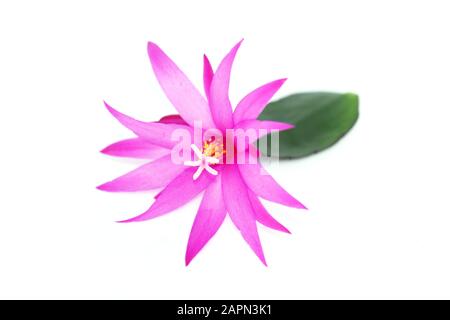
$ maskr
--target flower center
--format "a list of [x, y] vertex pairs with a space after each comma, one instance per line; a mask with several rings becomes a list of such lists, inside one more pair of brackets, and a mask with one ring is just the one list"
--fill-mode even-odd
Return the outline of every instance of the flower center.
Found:
[[217, 175], [219, 173], [210, 166], [212, 166], [219, 163], [225, 152], [223, 144], [212, 140], [207, 140], [204, 144], [201, 151], [195, 144], [190, 145], [197, 159], [196, 161], [185, 161], [183, 165], [198, 167], [197, 171], [193, 174], [193, 180], [197, 180], [204, 170], [213, 175]]
[[210, 140], [205, 141], [203, 145], [202, 154], [206, 157], [213, 157], [219, 159], [226, 153], [226, 149], [225, 151], [224, 148], [223, 144], [212, 140], [213, 139], [208, 139]]

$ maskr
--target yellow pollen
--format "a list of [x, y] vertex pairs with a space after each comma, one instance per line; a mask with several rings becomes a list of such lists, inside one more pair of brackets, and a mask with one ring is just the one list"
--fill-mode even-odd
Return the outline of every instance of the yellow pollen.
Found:
[[205, 156], [218, 158], [218, 159], [223, 156], [226, 152], [223, 147], [223, 144], [213, 141], [209, 140], [204, 143], [202, 152]]

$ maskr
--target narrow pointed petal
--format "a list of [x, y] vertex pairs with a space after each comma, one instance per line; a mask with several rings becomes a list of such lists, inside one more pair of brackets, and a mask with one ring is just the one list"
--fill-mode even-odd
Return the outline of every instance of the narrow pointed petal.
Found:
[[210, 100], [210, 88], [214, 74], [214, 72], [211, 64], [207, 56], [205, 54], [204, 56], [204, 63], [203, 78], [204, 88], [205, 94], [208, 100], [209, 102]]
[[171, 124], [188, 125], [180, 115], [169, 115], [162, 117], [158, 122], [160, 123]]
[[283, 84], [287, 79], [281, 79], [269, 83], [262, 86], [256, 89], [243, 98], [238, 104], [233, 114], [234, 122], [238, 123], [244, 120], [250, 120], [257, 119], [266, 106], [270, 100]]
[[222, 174], [222, 180], [223, 194], [226, 208], [229, 213], [231, 219], [235, 225], [240, 231], [243, 237], [264, 265], [267, 265], [265, 259], [263, 251], [257, 230], [256, 220], [254, 215], [253, 208], [248, 196], [247, 187], [242, 179], [238, 169], [235, 165], [225, 165]]
[[120, 157], [124, 157], [144, 159], [156, 159], [168, 154], [170, 154], [170, 149], [164, 148], [157, 145], [151, 143], [141, 138], [131, 138], [114, 143], [101, 150], [102, 153], [112, 156]]
[[208, 104], [205, 99], [181, 70], [177, 66], [155, 43], [148, 42], [148, 54], [156, 77], [166, 95], [173, 105], [178, 111], [182, 117], [189, 125], [193, 126], [195, 121], [202, 121], [203, 126], [207, 128], [213, 128], [214, 126]]
[[290, 231], [281, 224], [271, 216], [262, 204], [261, 202], [254, 194], [251, 190], [248, 190], [248, 193], [250, 201], [254, 210], [255, 217], [257, 221], [269, 228], [290, 234]]
[[153, 144], [167, 148], [171, 148], [175, 146], [178, 142], [171, 139], [173, 131], [179, 129], [193, 131], [189, 127], [181, 125], [169, 124], [157, 123], [151, 122], [151, 123], [139, 121], [119, 112], [110, 106], [105, 102], [105, 105], [109, 112], [123, 125], [140, 137]]
[[226, 212], [222, 192], [221, 179], [219, 175], [207, 188], [204, 195], [194, 222], [191, 230], [186, 253], [186, 264], [187, 266], [202, 249], [206, 244], [215, 234], [222, 224], [226, 216]]
[[[252, 130], [254, 134], [248, 135], [250, 143], [255, 141], [261, 137], [275, 131], [280, 131], [289, 130], [295, 127], [291, 124], [281, 122], [271, 121], [249, 120], [245, 120], [237, 124], [236, 124], [234, 129], [241, 129], [245, 131], [241, 132], [243, 135], [246, 132], [250, 133]], [[235, 131], [235, 135], [239, 136], [239, 131]]]
[[210, 89], [210, 103], [212, 116], [218, 128], [221, 129], [233, 128], [233, 122], [232, 107], [229, 98], [229, 87], [231, 70], [234, 59], [242, 41], [235, 45], [222, 61], [216, 71], [213, 78]]
[[163, 187], [165, 186], [182, 172], [185, 168], [184, 166], [173, 164], [170, 154], [140, 167], [116, 179], [99, 186], [98, 189], [111, 192], [133, 192], [150, 190]]
[[279, 185], [267, 171], [256, 161], [252, 161], [253, 165], [249, 163], [245, 164], [239, 164], [239, 169], [246, 184], [256, 195], [267, 200], [291, 207], [302, 209], [306, 209], [306, 207], [293, 197]]
[[202, 174], [197, 180], [193, 181], [193, 176], [197, 168], [190, 168], [186, 169], [174, 179], [155, 197], [156, 199], [152, 206], [147, 211], [140, 215], [130, 219], [120, 222], [133, 222], [149, 220], [166, 214], [180, 207], [190, 201], [212, 183], [216, 177], [209, 174]]

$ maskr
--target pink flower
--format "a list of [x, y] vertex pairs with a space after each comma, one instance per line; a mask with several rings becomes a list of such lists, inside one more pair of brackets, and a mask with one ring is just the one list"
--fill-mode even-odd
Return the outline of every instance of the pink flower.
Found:
[[284, 190], [271, 176], [267, 174], [257, 160], [258, 155], [251, 144], [240, 150], [231, 149], [255, 161], [247, 163], [235, 163], [235, 157], [225, 154], [231, 144], [231, 139], [209, 139], [191, 145], [195, 157], [180, 163], [174, 163], [171, 150], [179, 143], [171, 138], [173, 133], [180, 129], [194, 135], [194, 122], [201, 121], [203, 128], [219, 130], [226, 138], [226, 129], [264, 129], [268, 131], [286, 130], [293, 127], [288, 124], [269, 121], [260, 121], [256, 119], [269, 101], [286, 79], [277, 80], [264, 85], [251, 92], [241, 100], [233, 112], [228, 95], [231, 67], [241, 41], [228, 53], [214, 73], [208, 58], [204, 55], [204, 86], [206, 98], [202, 96], [185, 75], [165, 53], [154, 43], [148, 43], [148, 52], [154, 72], [164, 92], [179, 114], [163, 117], [159, 122], [141, 122], [119, 112], [105, 103], [108, 110], [120, 123], [135, 133], [137, 137], [117, 142], [101, 151], [106, 154], [115, 156], [150, 159], [154, 160], [112, 181], [97, 187], [101, 190], [113, 192], [131, 192], [163, 188], [150, 208], [142, 214], [122, 222], [144, 221], [164, 215], [182, 206], [204, 191], [203, 199], [192, 227], [186, 253], [186, 266], [192, 260], [218, 230], [228, 213], [231, 219], [251, 248], [262, 262], [267, 265], [257, 230], [257, 222], [271, 228], [288, 233], [290, 232], [270, 215], [259, 200], [261, 198], [287, 206], [304, 209], [303, 205]]

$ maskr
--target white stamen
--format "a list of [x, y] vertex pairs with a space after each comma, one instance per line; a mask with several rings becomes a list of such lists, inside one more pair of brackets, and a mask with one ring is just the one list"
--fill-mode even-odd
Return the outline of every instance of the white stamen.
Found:
[[185, 160], [184, 165], [189, 166], [194, 166], [192, 167], [198, 166], [198, 168], [196, 172], [195, 172], [193, 176], [193, 180], [197, 180], [203, 171], [204, 169], [208, 172], [213, 175], [217, 175], [218, 173], [216, 170], [210, 167], [210, 164], [216, 164], [220, 162], [217, 158], [213, 157], [205, 156], [199, 149], [196, 145], [192, 144], [191, 147], [195, 154], [199, 159], [195, 161], [186, 161]]
[[192, 149], [199, 159], [201, 159], [203, 156], [202, 152], [199, 149], [195, 144], [191, 144], [191, 147]]
[[205, 166], [205, 167], [204, 169], [208, 172], [213, 175], [217, 175], [218, 173], [217, 171], [209, 166]]

